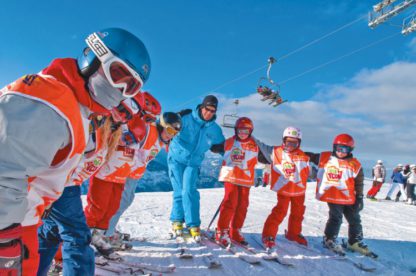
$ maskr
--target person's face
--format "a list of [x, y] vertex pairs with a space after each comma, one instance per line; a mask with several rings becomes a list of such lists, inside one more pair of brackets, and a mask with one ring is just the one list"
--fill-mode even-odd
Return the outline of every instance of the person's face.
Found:
[[214, 116], [216, 112], [216, 108], [212, 106], [206, 106], [201, 108], [201, 113], [204, 120], [207, 121], [211, 120]]
[[286, 137], [283, 142], [284, 150], [287, 152], [291, 152], [298, 148], [299, 146], [299, 140], [295, 138], [291, 137]]
[[250, 134], [250, 130], [248, 129], [242, 128], [244, 129], [239, 129], [237, 130], [237, 134], [240, 140], [244, 140], [248, 138]]

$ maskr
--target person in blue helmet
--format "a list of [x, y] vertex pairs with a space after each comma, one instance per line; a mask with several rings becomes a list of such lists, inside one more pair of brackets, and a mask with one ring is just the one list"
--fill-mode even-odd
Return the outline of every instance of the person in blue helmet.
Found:
[[148, 79], [151, 67], [149, 55], [142, 41], [128, 31], [117, 28], [108, 28], [90, 35], [79, 59], [68, 58], [56, 59], [40, 73], [27, 75], [13, 82], [0, 90], [0, 252], [0, 275], [37, 275], [39, 262], [37, 230], [41, 216], [61, 195], [70, 204], [65, 206], [60, 220], [56, 220], [59, 230], [65, 229], [64, 225], [71, 225], [75, 231], [70, 235], [60, 235], [63, 241], [64, 275], [94, 275], [94, 251], [89, 247], [90, 239], [90, 231], [85, 227], [85, 219], [80, 209], [79, 186], [67, 193], [63, 192], [66, 183], [87, 149], [91, 118], [98, 115], [109, 116], [112, 110], [124, 100], [135, 96]]
[[225, 140], [221, 129], [215, 121], [218, 104], [218, 99], [212, 95], [208, 95], [204, 99], [194, 110], [189, 109], [179, 112], [182, 118], [182, 130], [171, 142], [168, 153], [168, 165], [169, 175], [173, 189], [173, 204], [170, 217], [172, 224], [172, 231], [174, 235], [182, 235], [184, 221], [191, 235], [196, 241], [200, 241], [200, 196], [197, 187], [197, 182], [201, 164], [204, 158], [205, 153], [209, 150], [217, 153], [223, 151], [223, 144]]

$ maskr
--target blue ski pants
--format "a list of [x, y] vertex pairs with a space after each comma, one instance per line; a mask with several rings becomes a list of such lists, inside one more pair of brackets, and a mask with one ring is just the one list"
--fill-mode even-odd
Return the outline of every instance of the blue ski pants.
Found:
[[170, 219], [172, 221], [186, 222], [187, 227], [199, 227], [201, 223], [200, 216], [200, 195], [197, 189], [197, 181], [199, 177], [199, 167], [185, 165], [178, 162], [171, 158], [168, 158], [169, 175], [173, 189], [173, 204]]
[[137, 187], [138, 183], [138, 180], [136, 179], [127, 178], [122, 195], [119, 208], [117, 212], [111, 219], [109, 223], [109, 226], [105, 233], [106, 236], [109, 237], [114, 235], [118, 222], [123, 213], [125, 212], [132, 203], [135, 197], [135, 191]]
[[80, 275], [94, 275], [95, 264], [94, 257], [94, 250], [90, 247], [91, 237], [91, 233], [89, 227], [87, 226], [81, 199], [81, 188], [78, 186], [71, 186], [65, 188], [60, 198], [52, 204], [48, 214], [42, 219], [43, 223], [38, 229], [39, 247], [40, 262], [39, 264], [38, 275], [46, 275], [49, 268], [61, 242], [62, 242], [63, 271], [65, 276]]

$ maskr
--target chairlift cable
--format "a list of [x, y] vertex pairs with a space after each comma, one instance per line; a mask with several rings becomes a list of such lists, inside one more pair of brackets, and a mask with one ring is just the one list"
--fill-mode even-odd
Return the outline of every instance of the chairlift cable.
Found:
[[[282, 56], [278, 60], [285, 59], [294, 54], [299, 52], [308, 47], [315, 44], [328, 37], [333, 35], [338, 32], [358, 22], [367, 16], [360, 16], [360, 17], [340, 27], [304, 45]], [[236, 78], [226, 82], [214, 88], [195, 97], [189, 100], [178, 105], [177, 108], [183, 107], [184, 106], [207, 94], [207, 93], [211, 93], [240, 80], [245, 78], [262, 70], [265, 68], [269, 67], [268, 72], [270, 71], [270, 64], [268, 64], [260, 67], [242, 75]], [[270, 81], [271, 79], [269, 76], [268, 78]]]
[[367, 17], [367, 15], [364, 15], [332, 31], [326, 34], [321, 37], [314, 40], [297, 49], [293, 50], [293, 51], [286, 54], [279, 58], [279, 60], [281, 60], [285, 59], [294, 54], [301, 51], [302, 50], [317, 43], [326, 38], [350, 26], [354, 24]]
[[364, 46], [357, 49], [348, 53], [331, 60], [326, 62], [322, 64], [309, 69], [303, 72], [280, 82], [278, 83], [281, 85], [298, 78], [329, 65], [345, 58], [355, 54], [361, 51], [369, 48], [381, 43], [398, 35], [400, 35], [400, 33], [395, 33], [393, 34], [376, 41]]

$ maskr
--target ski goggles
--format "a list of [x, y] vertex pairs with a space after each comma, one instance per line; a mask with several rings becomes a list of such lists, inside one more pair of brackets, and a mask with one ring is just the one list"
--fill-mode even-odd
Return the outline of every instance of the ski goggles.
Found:
[[297, 148], [299, 145], [299, 141], [290, 141], [285, 139], [284, 143], [283, 143], [286, 149], [287, 148]]
[[114, 55], [111, 51], [102, 41], [97, 33], [92, 33], [94, 34], [89, 35], [86, 42], [89, 47], [97, 57], [101, 63], [104, 73], [107, 79], [113, 87], [119, 89], [124, 97], [129, 98], [134, 97], [140, 90], [144, 83], [139, 74], [134, 70], [125, 62], [121, 59]]
[[345, 145], [341, 145], [338, 144], [334, 145], [334, 151], [337, 152], [348, 154], [352, 152], [353, 150], [353, 148]]
[[172, 136], [174, 136], [180, 131], [176, 129], [175, 128], [169, 125], [168, 125], [165, 127], [164, 128], [169, 135]]
[[240, 134], [249, 135], [250, 133], [250, 129], [244, 128], [239, 128], [241, 129], [237, 129], [237, 133]]
[[127, 131], [122, 134], [122, 140], [128, 147], [128, 145], [137, 144], [138, 142], [133, 133], [129, 130]]
[[164, 121], [163, 116], [160, 116], [160, 124], [166, 131], [170, 136], [175, 136], [180, 130], [180, 128], [177, 128], [171, 125], [172, 124], [168, 124]]

